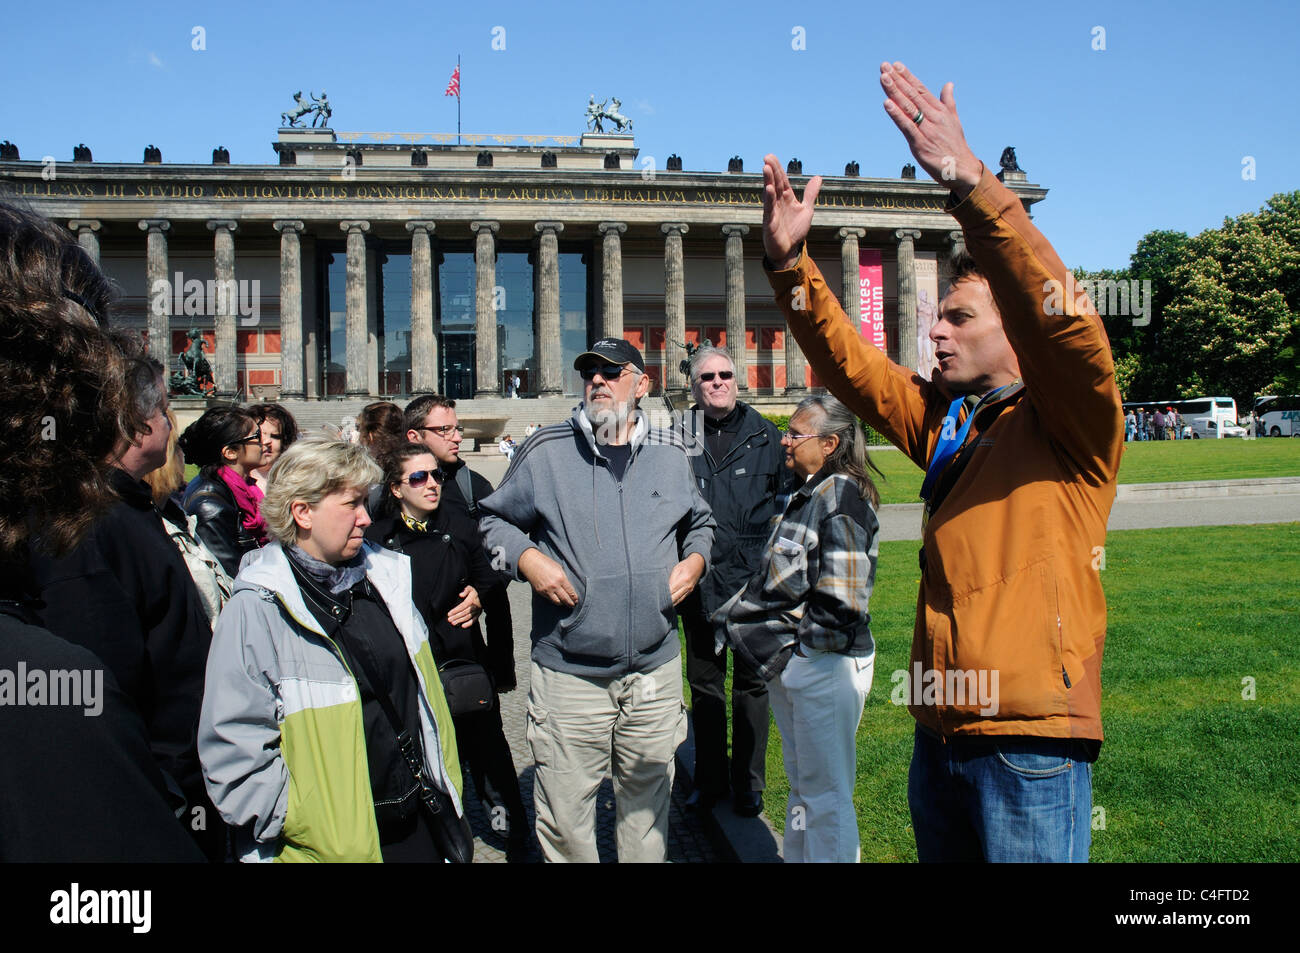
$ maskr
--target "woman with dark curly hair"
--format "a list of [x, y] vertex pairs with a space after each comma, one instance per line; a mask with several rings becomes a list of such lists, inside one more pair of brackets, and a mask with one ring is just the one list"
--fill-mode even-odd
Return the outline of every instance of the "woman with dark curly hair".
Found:
[[268, 476], [271, 467], [284, 451], [290, 447], [298, 437], [298, 427], [291, 413], [278, 403], [263, 403], [250, 405], [247, 410], [257, 423], [262, 441], [263, 463], [252, 471], [252, 475], [259, 489], [265, 494]]
[[186, 512], [197, 517], [197, 532], [206, 546], [218, 559], [229, 576], [236, 577], [243, 555], [265, 544], [268, 539], [267, 527], [260, 506], [263, 494], [251, 476], [251, 471], [262, 464], [264, 453], [260, 431], [254, 418], [246, 411], [234, 406], [210, 408], [181, 435], [180, 445], [188, 461], [202, 468], [186, 489], [184, 504]]
[[202, 855], [173, 815], [141, 716], [102, 660], [84, 647], [56, 637], [40, 625], [29, 564], [29, 542], [44, 558], [61, 557], [79, 546], [94, 523], [120, 501], [110, 482], [113, 455], [127, 438], [120, 421], [134, 413], [124, 397], [127, 358], [112, 338], [97, 326], [107, 315], [111, 299], [109, 283], [68, 232], [35, 215], [0, 204], [0, 411], [0, 453], [12, 463], [0, 469], [0, 670], [74, 673], [83, 687], [80, 707], [67, 704], [6, 705], [0, 724], [0, 747], [6, 764], [0, 775], [0, 861], [85, 862], [202, 860]]

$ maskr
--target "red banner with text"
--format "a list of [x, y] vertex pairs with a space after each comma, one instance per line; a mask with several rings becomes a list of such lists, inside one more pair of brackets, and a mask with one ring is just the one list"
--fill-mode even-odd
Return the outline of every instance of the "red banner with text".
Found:
[[863, 337], [880, 350], [886, 350], [882, 253], [880, 249], [859, 249], [860, 321], [860, 331]]

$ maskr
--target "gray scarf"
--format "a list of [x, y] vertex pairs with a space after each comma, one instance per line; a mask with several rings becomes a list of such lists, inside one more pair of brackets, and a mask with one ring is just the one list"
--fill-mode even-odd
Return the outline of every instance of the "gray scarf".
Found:
[[332, 595], [337, 595], [349, 589], [364, 578], [366, 573], [364, 551], [359, 552], [352, 560], [335, 565], [316, 559], [296, 545], [291, 545], [285, 548], [286, 553], [298, 568], [325, 587]]

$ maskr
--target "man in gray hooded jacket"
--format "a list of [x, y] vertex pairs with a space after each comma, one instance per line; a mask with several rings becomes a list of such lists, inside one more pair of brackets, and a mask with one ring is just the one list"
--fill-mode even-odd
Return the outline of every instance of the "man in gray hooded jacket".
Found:
[[676, 608], [707, 571], [716, 523], [698, 491], [683, 445], [671, 431], [651, 429], [636, 405], [651, 387], [640, 352], [625, 340], [602, 339], [574, 361], [584, 380], [584, 400], [569, 421], [541, 429], [520, 448], [497, 490], [480, 502], [480, 528], [495, 567], [527, 580], [533, 587], [532, 659], [527, 734], [536, 766], [534, 789], [537, 833], [545, 860], [596, 862], [595, 803], [601, 780], [612, 768], [616, 801], [616, 841], [620, 862], [663, 862], [676, 749], [686, 735]]

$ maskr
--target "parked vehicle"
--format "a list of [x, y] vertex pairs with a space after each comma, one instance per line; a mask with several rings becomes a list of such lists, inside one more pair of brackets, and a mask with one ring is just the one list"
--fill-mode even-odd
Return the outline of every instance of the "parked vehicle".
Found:
[[1255, 412], [1259, 420], [1258, 434], [1275, 437], [1300, 437], [1300, 396], [1292, 395], [1257, 398]]

